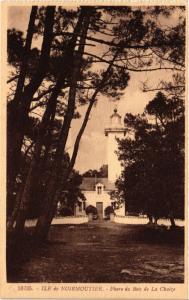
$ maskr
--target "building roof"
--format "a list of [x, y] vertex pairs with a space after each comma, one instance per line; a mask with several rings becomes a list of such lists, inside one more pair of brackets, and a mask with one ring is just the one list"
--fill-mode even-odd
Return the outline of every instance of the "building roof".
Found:
[[95, 191], [95, 186], [99, 183], [103, 184], [104, 186], [104, 190], [110, 190], [108, 191], [115, 190], [115, 184], [112, 182], [107, 179], [109, 178], [105, 178], [89, 177], [83, 177], [82, 184], [80, 186], [81, 190], [88, 191]]

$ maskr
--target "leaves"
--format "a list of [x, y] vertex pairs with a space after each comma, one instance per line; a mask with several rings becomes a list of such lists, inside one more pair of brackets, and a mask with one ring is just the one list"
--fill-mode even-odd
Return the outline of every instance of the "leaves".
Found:
[[[161, 216], [168, 217], [171, 212], [178, 217], [183, 217], [184, 211], [184, 121], [184, 113], [183, 102], [175, 98], [167, 99], [163, 93], [158, 92], [154, 98], [150, 101], [146, 107], [146, 114], [135, 116], [131, 114], [127, 114], [125, 118], [125, 124], [128, 129], [128, 136], [123, 140], [119, 141], [118, 156], [124, 166], [124, 170], [117, 183], [119, 194], [126, 202], [129, 211], [134, 212], [141, 212], [153, 215], [157, 218]], [[148, 114], [153, 116], [159, 119], [159, 123], [151, 122], [148, 118]]]
[[13, 29], [9, 29], [7, 33], [7, 45], [8, 57], [8, 61], [9, 63], [14, 64], [20, 62], [22, 58], [24, 51], [24, 43], [23, 32], [19, 31], [17, 31], [14, 27]]

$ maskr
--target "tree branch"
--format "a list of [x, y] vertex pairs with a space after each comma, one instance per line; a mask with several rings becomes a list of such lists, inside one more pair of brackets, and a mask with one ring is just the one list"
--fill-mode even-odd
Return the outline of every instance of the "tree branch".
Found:
[[[172, 43], [164, 42], [160, 43], [156, 43], [152, 44], [148, 43], [141, 45], [143, 44], [130, 45], [129, 46], [127, 42], [122, 42], [116, 43], [112, 41], [103, 40], [103, 39], [96, 38], [89, 36], [87, 36], [87, 39], [98, 43], [107, 45], [112, 47], [126, 49], [141, 49], [156, 48], [160, 48], [163, 46], [167, 46], [171, 47], [173, 46]], [[60, 33], [56, 33], [53, 35], [58, 36], [71, 36], [75, 33], [66, 32], [62, 32]], [[175, 44], [173, 45], [176, 45], [176, 41]], [[79, 36], [81, 36], [80, 34]]]
[[[131, 68], [127, 66], [123, 66], [116, 64], [111, 65], [118, 68], [125, 69], [126, 71], [141, 72], [151, 71], [164, 70], [170, 70], [183, 71], [179, 69], [178, 69], [174, 67], [170, 68], [172, 67], [161, 67], [145, 69], [141, 69]], [[92, 54], [87, 52], [86, 52], [83, 54], [97, 58], [99, 60], [93, 61], [93, 63], [96, 62], [100, 62], [110, 64], [111, 62], [112, 61], [108, 61], [100, 57], [95, 55], [96, 54]]]
[[55, 86], [52, 87], [47, 90], [42, 92], [36, 97], [32, 99], [32, 103], [34, 101], [38, 101], [44, 96], [48, 94], [53, 91], [54, 87]]
[[7, 79], [7, 84], [10, 83], [16, 79], [20, 78], [19, 77], [19, 75], [15, 75], [15, 76], [11, 78], [8, 80]]
[[107, 69], [99, 85], [96, 89], [91, 99], [88, 107], [82, 124], [75, 141], [74, 148], [70, 162], [69, 169], [68, 167], [68, 172], [67, 176], [69, 176], [69, 174], [73, 168], [74, 166], [78, 151], [81, 138], [83, 134], [86, 127], [87, 123], [89, 119], [90, 113], [94, 104], [96, 100], [96, 97], [99, 92], [104, 85], [109, 75], [109, 73], [117, 56], [119, 51], [117, 51]]
[[43, 80], [47, 70], [48, 65], [48, 61], [50, 53], [51, 45], [53, 37], [53, 30], [54, 18], [55, 6], [47, 6], [46, 16], [45, 23], [44, 34], [41, 51], [41, 55], [40, 57], [38, 66], [36, 71], [30, 82], [25, 88], [23, 94], [23, 100], [24, 98], [26, 103], [27, 109], [29, 106], [31, 101], [34, 94], [39, 87]]
[[168, 91], [166, 90], [170, 91], [168, 90], [180, 89], [184, 89], [185, 88], [184, 84], [183, 86], [178, 86], [166, 87], [162, 88], [164, 87], [160, 88], [155, 88], [151, 89], [145, 88], [144, 87], [143, 92], [147, 92], [156, 91], [164, 90]]
[[172, 60], [168, 58], [163, 57], [153, 49], [151, 49], [152, 52], [162, 60], [164, 60], [178, 65], [184, 68], [185, 66], [186, 65], [178, 62], [179, 61]]

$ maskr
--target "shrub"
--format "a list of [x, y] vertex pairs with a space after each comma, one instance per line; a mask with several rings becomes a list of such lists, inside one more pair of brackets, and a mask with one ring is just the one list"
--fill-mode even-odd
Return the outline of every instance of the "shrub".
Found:
[[114, 210], [112, 206], [109, 206], [105, 208], [105, 215], [110, 215], [108, 214], [114, 213]]
[[73, 214], [72, 209], [68, 207], [63, 207], [60, 211], [60, 216], [66, 217], [67, 216], [72, 216]]
[[112, 206], [108, 206], [107, 208], [106, 206], [104, 213], [105, 211], [105, 214], [106, 218], [110, 218], [110, 214], [115, 212], [114, 211], [114, 210]]
[[86, 211], [85, 209], [87, 215], [91, 213], [94, 215], [95, 215], [99, 214], [97, 212], [97, 208], [91, 205], [90, 205], [86, 207]]

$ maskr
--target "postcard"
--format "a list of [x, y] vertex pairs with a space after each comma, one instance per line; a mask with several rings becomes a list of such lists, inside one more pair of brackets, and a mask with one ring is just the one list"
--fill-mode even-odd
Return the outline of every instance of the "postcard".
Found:
[[187, 175], [187, 34], [187, 1], [134, 0], [112, 1], [13, 1], [1, 2], [1, 71], [1, 161], [1, 249], [0, 294], [2, 298], [123, 299], [188, 299], [188, 253], [187, 219], [188, 214]]

